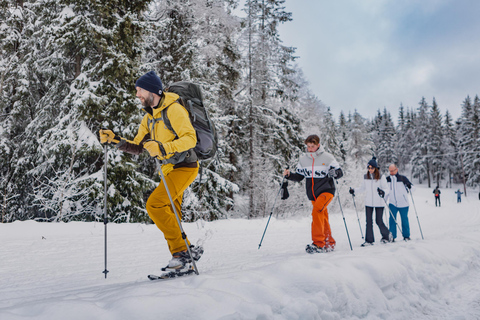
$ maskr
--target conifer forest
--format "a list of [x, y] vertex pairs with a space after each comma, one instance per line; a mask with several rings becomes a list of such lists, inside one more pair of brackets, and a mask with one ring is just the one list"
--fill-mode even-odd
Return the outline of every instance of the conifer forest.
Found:
[[[418, 97], [418, 106], [371, 107], [378, 112], [370, 120], [357, 112], [349, 113], [341, 112], [338, 118], [331, 113], [335, 106], [327, 106], [311, 92], [301, 69], [296, 65], [296, 49], [283, 42], [278, 29], [292, 20], [292, 15], [285, 10], [284, 0], [159, 0], [155, 1], [85, 0], [0, 0], [0, 207], [2, 223], [33, 219], [40, 221], [102, 221], [104, 206], [104, 163], [107, 150], [108, 215], [112, 222], [150, 222], [145, 206], [146, 199], [160, 181], [154, 161], [146, 152], [139, 156], [126, 154], [113, 147], [100, 145], [98, 134], [99, 128], [109, 128], [122, 137], [133, 139], [143, 115], [140, 102], [135, 96], [135, 80], [144, 73], [154, 69], [165, 85], [182, 80], [191, 81], [201, 85], [205, 102], [218, 132], [219, 148], [215, 157], [201, 163], [201, 173], [184, 195], [184, 221], [224, 219], [230, 217], [256, 218], [269, 215], [286, 164], [293, 168], [304, 149], [304, 138], [311, 134], [318, 134], [325, 149], [337, 158], [345, 173], [338, 191], [348, 199], [348, 188], [364, 175], [367, 161], [375, 155], [384, 173], [390, 163], [396, 163], [403, 174], [433, 189], [437, 184], [444, 188], [458, 182], [471, 187], [480, 187], [480, 99], [478, 95], [465, 97], [456, 107], [462, 109], [460, 118], [454, 119], [447, 110], [443, 115], [434, 97]], [[278, 207], [278, 215], [295, 215], [304, 199], [303, 186], [291, 184], [291, 199]]]

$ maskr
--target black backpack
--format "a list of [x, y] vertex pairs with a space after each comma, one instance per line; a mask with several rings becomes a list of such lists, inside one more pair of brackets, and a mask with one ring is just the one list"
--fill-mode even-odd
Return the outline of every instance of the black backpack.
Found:
[[[172, 84], [163, 91], [176, 93], [179, 97], [178, 102], [188, 111], [192, 125], [196, 131], [197, 143], [194, 150], [199, 160], [205, 160], [213, 157], [216, 153], [218, 140], [216, 130], [214, 124], [210, 119], [203, 103], [203, 99], [200, 86], [190, 82], [180, 81]], [[163, 121], [167, 128], [171, 131], [178, 137], [171, 125], [170, 121], [167, 116], [167, 107], [161, 111]]]

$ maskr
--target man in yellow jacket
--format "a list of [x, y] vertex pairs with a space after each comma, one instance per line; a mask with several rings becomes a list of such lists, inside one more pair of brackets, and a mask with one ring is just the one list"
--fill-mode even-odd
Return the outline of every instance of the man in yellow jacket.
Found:
[[[153, 70], [136, 80], [136, 97], [140, 99], [146, 113], [140, 125], [138, 132], [133, 141], [127, 140], [117, 136], [112, 130], [100, 129], [100, 143], [110, 143], [115, 145], [119, 150], [133, 154], [140, 154], [146, 149], [152, 157], [156, 157], [163, 162], [161, 169], [164, 174], [166, 182], [177, 211], [181, 218], [181, 209], [183, 193], [194, 180], [198, 173], [198, 160], [193, 149], [197, 143], [196, 133], [191, 123], [188, 112], [178, 101], [179, 97], [176, 93], [163, 92], [162, 82]], [[180, 270], [189, 268], [192, 262], [178, 224], [164, 184], [160, 183], [150, 196], [146, 205], [147, 212], [158, 228], [163, 232], [173, 257], [165, 269]], [[203, 253], [203, 247], [190, 245], [188, 239], [193, 259], [198, 260]], [[168, 108], [166, 113], [174, 132], [170, 131], [165, 125], [162, 118], [161, 111]]]

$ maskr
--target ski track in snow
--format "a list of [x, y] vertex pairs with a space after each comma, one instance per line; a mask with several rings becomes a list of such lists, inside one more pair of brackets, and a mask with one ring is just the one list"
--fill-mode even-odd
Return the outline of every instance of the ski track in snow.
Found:
[[[234, 219], [183, 224], [191, 242], [204, 242], [205, 254], [197, 264], [201, 275], [157, 282], [148, 281], [146, 275], [158, 272], [171, 258], [162, 234], [154, 225], [130, 224], [108, 224], [108, 277], [104, 279], [104, 223], [38, 223], [31, 221], [0, 224], [0, 319], [227, 319], [450, 319], [461, 320], [480, 319], [480, 201], [474, 191], [458, 205], [451, 189], [442, 189], [442, 207], [435, 208], [432, 190], [419, 186], [413, 196], [425, 239], [421, 239], [414, 207], [410, 207], [409, 215], [412, 241], [381, 245], [378, 228], [374, 226], [376, 242], [373, 247], [361, 248], [362, 239], [354, 209], [343, 208], [353, 247], [351, 252], [340, 212], [330, 212], [330, 220], [337, 247], [333, 253], [309, 255], [304, 252], [305, 245], [310, 242], [310, 217], [285, 220], [271, 220], [261, 248], [257, 249], [268, 218], [252, 220]], [[363, 231], [365, 227], [363, 210], [358, 207]]]

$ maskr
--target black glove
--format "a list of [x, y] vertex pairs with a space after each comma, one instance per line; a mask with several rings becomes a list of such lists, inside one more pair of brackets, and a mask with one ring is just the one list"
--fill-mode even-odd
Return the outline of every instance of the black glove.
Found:
[[377, 189], [378, 195], [382, 198], [384, 198], [385, 194], [385, 193], [382, 189], [378, 188]]
[[328, 171], [328, 177], [333, 178], [335, 178], [337, 175], [334, 167], [330, 167], [330, 169]]
[[354, 196], [355, 196], [355, 192], [353, 188], [350, 187], [349, 192], [351, 194]]
[[281, 189], [281, 199], [283, 200], [288, 199], [289, 195], [288, 188], [287, 190], [288, 185], [288, 181], [284, 181], [281, 187], [282, 191]]
[[413, 184], [410, 183], [406, 184], [406, 187], [409, 189], [413, 188], [412, 187], [412, 185]]

